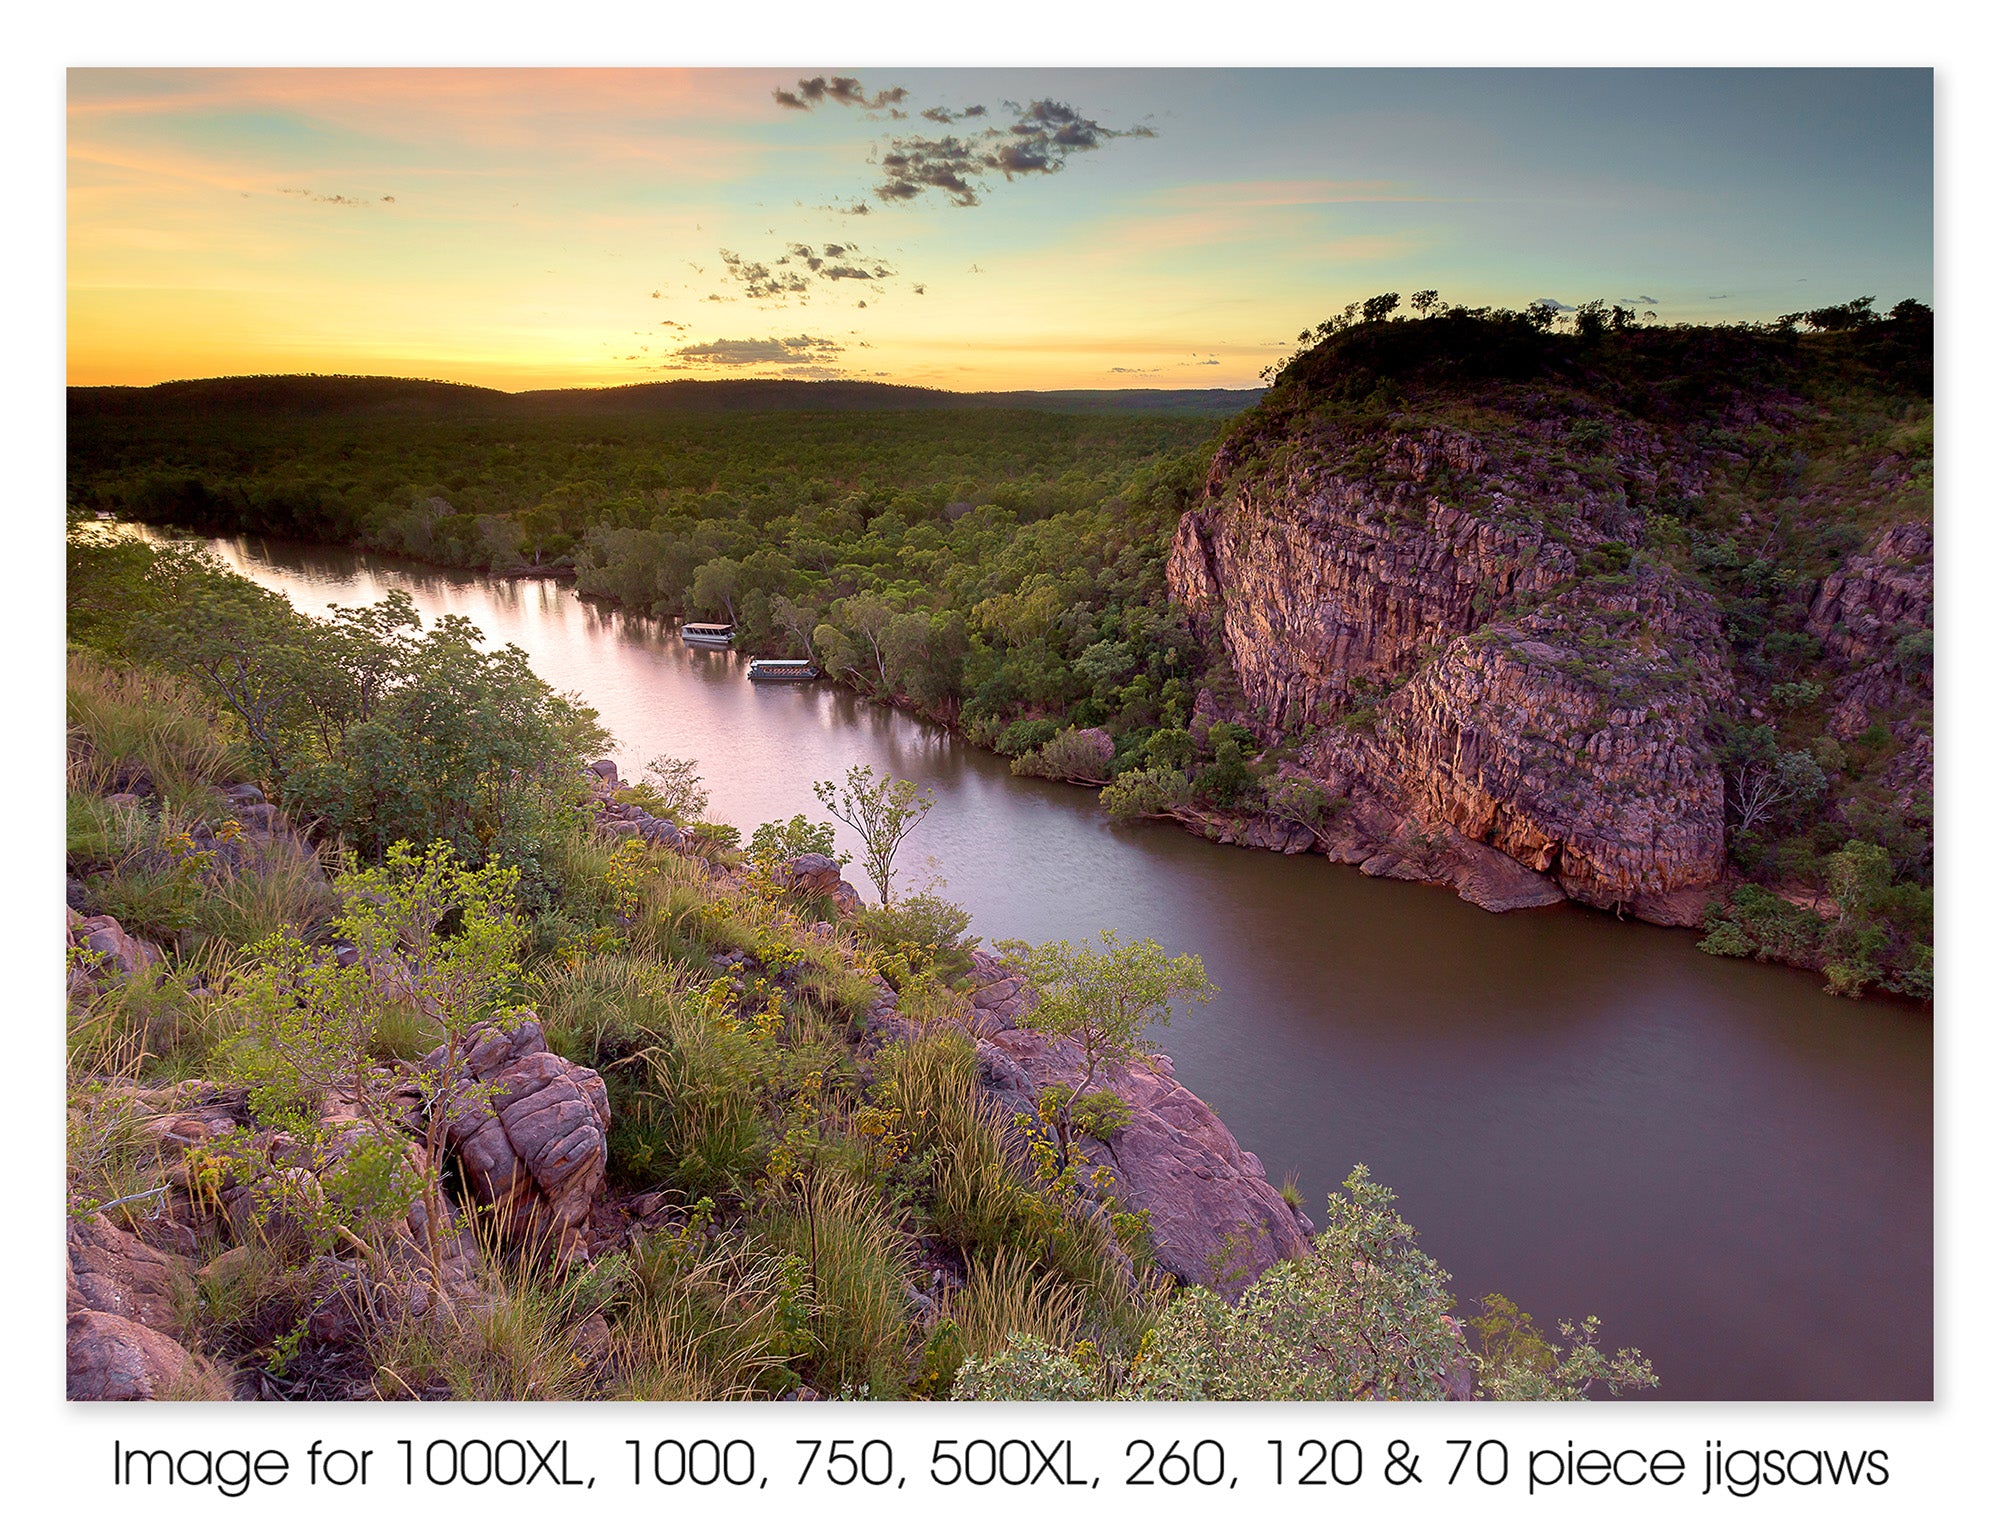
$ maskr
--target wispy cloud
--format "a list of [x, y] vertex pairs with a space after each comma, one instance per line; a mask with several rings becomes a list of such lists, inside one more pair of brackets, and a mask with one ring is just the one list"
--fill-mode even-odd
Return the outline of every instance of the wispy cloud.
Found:
[[278, 188], [279, 195], [291, 196], [322, 204], [351, 207], [374, 206], [382, 204], [394, 204], [396, 200], [392, 194], [374, 198], [341, 194], [327, 194], [317, 193], [305, 188]]

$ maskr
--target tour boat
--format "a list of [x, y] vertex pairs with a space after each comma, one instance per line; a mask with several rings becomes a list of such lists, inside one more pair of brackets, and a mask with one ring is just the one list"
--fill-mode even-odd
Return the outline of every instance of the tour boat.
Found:
[[769, 681], [810, 681], [818, 679], [821, 671], [812, 660], [780, 659], [760, 659], [751, 660], [748, 669], [748, 677], [752, 682]]
[[680, 627], [680, 634], [684, 642], [704, 646], [727, 647], [733, 642], [734, 630], [732, 623], [684, 623]]

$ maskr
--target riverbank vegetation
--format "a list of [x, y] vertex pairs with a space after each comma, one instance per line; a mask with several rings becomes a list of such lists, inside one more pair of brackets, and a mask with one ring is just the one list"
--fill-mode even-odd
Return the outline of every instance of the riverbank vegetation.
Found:
[[[1337, 470], [1360, 481], [1384, 470], [1390, 439], [1436, 430], [1504, 442], [1528, 509], [1558, 533], [1578, 505], [1617, 502], [1622, 531], [1578, 550], [1577, 582], [1623, 589], [1657, 564], [1705, 593], [1722, 619], [1737, 696], [1710, 741], [1727, 781], [1729, 877], [1748, 886], [1710, 911], [1706, 950], [1815, 967], [1843, 994], [1876, 987], [1927, 997], [1931, 981], [1930, 623], [1927, 599], [1863, 643], [1815, 601], [1888, 528], [1931, 518], [1931, 311], [1909, 302], [1878, 315], [1869, 299], [1752, 326], [1660, 326], [1621, 304], [1471, 310], [1427, 293], [1370, 299], [1304, 334], [1264, 400], [1225, 431], [1218, 416], [1249, 399], [1200, 396], [1197, 411], [1121, 394], [1093, 414], [856, 385], [711, 385], [518, 397], [379, 379], [245, 379], [73, 393], [70, 445], [72, 509], [206, 531], [309, 538], [502, 574], [560, 571], [584, 594], [658, 617], [732, 621], [743, 650], [816, 659], [828, 675], [867, 696], [921, 713], [1011, 758], [1018, 773], [1096, 786], [1114, 819], [1160, 818], [1274, 847], [1323, 844], [1348, 804], [1300, 765], [1314, 741], [1248, 719], [1232, 669], [1171, 598], [1164, 569], [1175, 527], [1207, 490], [1220, 445], [1236, 466], [1306, 431], [1350, 442]], [[368, 815], [368, 766], [324, 782], [324, 812]], [[1337, 721], [1355, 733], [1373, 730], [1391, 678], [1376, 677]], [[1591, 630], [1570, 665], [1589, 680], [1623, 640]]]
[[[85, 525], [71, 535], [68, 776], [70, 945], [67, 1205], [90, 1294], [150, 1270], [121, 1315], [86, 1306], [72, 1316], [72, 1386], [80, 1345], [130, 1344], [143, 1311], [147, 1366], [176, 1353], [186, 1362], [155, 1395], [288, 1398], [628, 1398], [1049, 1396], [1441, 1396], [1458, 1381], [1499, 1397], [1647, 1386], [1644, 1361], [1562, 1334], [1530, 1369], [1459, 1335], [1448, 1283], [1363, 1171], [1348, 1181], [1311, 1253], [1234, 1306], [1166, 1279], [1153, 1261], [1146, 1220], [1071, 1145], [1119, 1131], [1114, 1105], [1072, 1094], [1059, 1120], [1002, 1112], [981, 1080], [963, 914], [931, 892], [864, 909], [787, 874], [789, 863], [827, 864], [828, 828], [801, 817], [756, 828], [747, 851], [625, 800], [701, 813], [700, 785], [663, 761], [662, 789], [626, 788], [584, 761], [606, 743], [589, 710], [460, 623], [419, 624], [399, 600], [309, 620], [192, 552], [108, 538]], [[1058, 946], [1021, 954], [1058, 1000], [1020, 1023], [1073, 1036], [1092, 1002], [1125, 993], [1104, 1044], [1124, 1057], [1172, 993], [1206, 985], [1193, 958], [1107, 942], [1110, 978]], [[518, 1118], [525, 1080], [572, 1101], [569, 1133], [601, 1098], [602, 1185], [578, 1180], [575, 1157], [535, 1157]], [[1247, 1369], [1251, 1336], [1268, 1326], [1280, 1347]]]

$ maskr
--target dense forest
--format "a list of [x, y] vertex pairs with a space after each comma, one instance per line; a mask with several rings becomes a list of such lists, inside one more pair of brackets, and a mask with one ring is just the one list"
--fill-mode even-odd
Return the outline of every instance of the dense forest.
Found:
[[[1167, 535], [1204, 475], [1218, 421], [1204, 413], [1102, 414], [1002, 408], [809, 410], [747, 413], [598, 413], [535, 417], [303, 411], [289, 379], [265, 387], [162, 395], [143, 415], [105, 408], [98, 392], [80, 392], [72, 407], [72, 499], [83, 509], [223, 534], [247, 532], [338, 542], [504, 574], [548, 567], [573, 571], [579, 591], [664, 617], [734, 620], [743, 649], [801, 657], [814, 648], [834, 675], [962, 726], [985, 743], [1021, 717], [1106, 724], [1137, 738], [1187, 713], [1201, 664], [1166, 602], [1162, 569]], [[401, 385], [383, 384], [384, 399], [403, 399]]]

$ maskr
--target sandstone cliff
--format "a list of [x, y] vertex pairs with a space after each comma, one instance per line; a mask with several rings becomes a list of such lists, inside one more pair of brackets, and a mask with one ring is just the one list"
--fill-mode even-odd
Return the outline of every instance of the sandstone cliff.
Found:
[[[1227, 656], [1253, 723], [1274, 739], [1303, 732], [1310, 769], [1356, 805], [1334, 851], [1370, 871], [1449, 882], [1488, 907], [1509, 908], [1568, 896], [1601, 906], [1664, 907], [1664, 895], [1714, 884], [1724, 873], [1722, 778], [1705, 737], [1712, 711], [1729, 696], [1720, 631], [1710, 603], [1667, 569], [1614, 567], [1579, 579], [1579, 548], [1619, 544], [1640, 518], [1622, 491], [1521, 473], [1466, 434], [1434, 429], [1366, 443], [1340, 437], [1296, 454], [1280, 472], [1240, 474], [1220, 459], [1204, 500], [1180, 525], [1168, 574], [1175, 592]], [[1631, 432], [1629, 480], [1686, 475], [1655, 441]], [[1362, 446], [1377, 446], [1378, 476], [1364, 478], [1348, 465]], [[1486, 847], [1548, 881], [1538, 885], [1497, 864]], [[1555, 513], [1536, 515], [1546, 495], [1560, 496]]]
[[[1731, 389], [1628, 408], [1641, 391], [1569, 373], [1438, 385], [1434, 377], [1389, 377], [1361, 404], [1337, 338], [1296, 359], [1266, 404], [1237, 424], [1173, 537], [1167, 580], [1223, 671], [1209, 715], [1249, 727], [1267, 749], [1323, 786], [1342, 807], [1317, 834], [1319, 848], [1370, 873], [1439, 882], [1496, 911], [1568, 899], [1668, 923], [1693, 924], [1744, 870], [1732, 864], [1731, 765], [1743, 761], [1743, 730], [1769, 726], [1771, 751], [1857, 739], [1879, 722], [1893, 739], [1891, 762], [1810, 746], [1827, 770], [1828, 851], [1852, 833], [1874, 840], [1885, 791], [1895, 812], [1929, 818], [1930, 526], [1912, 519], [1854, 534], [1912, 499], [1908, 466], [1896, 451], [1813, 490], [1815, 452], [1858, 456], [1823, 409], [1778, 388]], [[1217, 837], [1262, 844], [1272, 838], [1249, 828]], [[1390, 343], [1356, 333], [1353, 354]], [[1834, 563], [1839, 537], [1863, 546]]]

